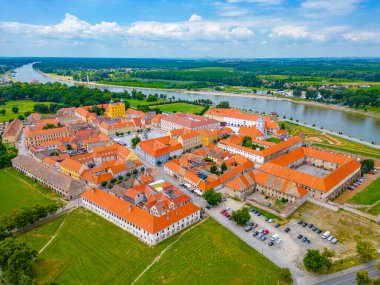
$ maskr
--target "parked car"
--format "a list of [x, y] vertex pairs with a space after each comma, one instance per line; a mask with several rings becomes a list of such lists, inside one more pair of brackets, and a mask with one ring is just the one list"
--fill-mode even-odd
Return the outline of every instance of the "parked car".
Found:
[[207, 205], [206, 208], [210, 210], [212, 207], [211, 205]]
[[260, 232], [256, 231], [251, 235], [254, 237], [256, 237], [259, 233]]
[[308, 227], [309, 228], [313, 228], [315, 226], [313, 224], [309, 224]]
[[269, 232], [270, 231], [266, 229], [262, 232], [264, 234], [262, 235], [267, 235]]
[[259, 213], [258, 211], [257, 216], [261, 216], [262, 215], [260, 211]]
[[222, 197], [222, 202], [228, 201], [226, 200], [228, 199], [224, 197], [223, 199]]
[[259, 225], [257, 223], [253, 223], [250, 225], [254, 228], [255, 228]]
[[331, 235], [332, 236], [330, 236], [326, 239], [329, 241], [333, 241], [331, 240], [335, 238]]
[[257, 236], [258, 240], [259, 239], [264, 236], [263, 235], [262, 232], [261, 234], [260, 232]]
[[271, 240], [268, 244], [268, 246], [273, 246], [274, 244], [273, 240], [272, 242]]
[[304, 236], [302, 235], [301, 234], [297, 236], [297, 239], [300, 239]]
[[307, 244], [310, 244], [311, 242], [308, 238], [306, 241]]
[[288, 227], [286, 228], [285, 229], [284, 231], [287, 233], [290, 232], [291, 229]]
[[266, 219], [264, 220], [268, 222], [270, 219], [271, 218], [264, 218]]
[[302, 227], [306, 227], [308, 225], [305, 221], [302, 225]]
[[280, 224], [276, 223], [275, 226], [275, 228], [279, 228], [280, 226]]
[[271, 203], [267, 203], [266, 207], [267, 205], [267, 207], [271, 207], [272, 204]]
[[220, 212], [222, 214], [223, 214], [227, 211], [225, 209]]
[[228, 211], [231, 210], [231, 207], [226, 207], [227, 212]]
[[325, 231], [327, 232], [323, 233], [322, 238], [325, 239], [329, 237], [330, 236], [330, 232], [329, 231]]
[[251, 226], [247, 226], [246, 228], [245, 226], [245, 231], [248, 232], [252, 230], [254, 228]]
[[267, 238], [268, 237], [262, 236], [260, 239], [263, 241], [265, 241]]
[[339, 241], [335, 238], [333, 238], [331, 241], [332, 244], [335, 244]]
[[301, 221], [300, 219], [298, 222], [299, 225], [302, 225], [303, 223], [302, 219]]
[[278, 234], [274, 234], [273, 236], [272, 234], [271, 241], [274, 241], [278, 239], [279, 237], [279, 235]]
[[274, 221], [271, 219], [269, 219], [268, 222], [271, 223]]
[[312, 230], [312, 231], [316, 232], [314, 231], [317, 231], [317, 227], [313, 227]]
[[317, 234], [321, 234], [322, 232], [322, 230], [318, 229], [317, 232]]
[[251, 208], [250, 211], [250, 212], [254, 213], [255, 210]]
[[302, 242], [306, 242], [307, 240], [307, 238], [305, 237], [303, 237]]

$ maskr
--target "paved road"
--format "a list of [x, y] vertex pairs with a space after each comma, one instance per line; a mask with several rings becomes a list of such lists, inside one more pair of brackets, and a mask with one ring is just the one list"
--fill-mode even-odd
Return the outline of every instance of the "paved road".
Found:
[[[259, 252], [265, 256], [275, 264], [280, 267], [286, 267], [290, 269], [293, 275], [294, 280], [294, 284], [303, 285], [356, 285], [356, 272], [360, 270], [368, 270], [372, 278], [380, 276], [380, 271], [375, 269], [374, 266], [379, 260], [357, 266], [340, 272], [327, 275], [314, 275], [304, 270], [299, 269], [293, 264], [286, 261], [268, 246], [264, 243], [258, 240], [253, 238], [245, 232], [243, 228], [232, 222], [219, 213], [221, 209], [219, 208], [214, 208], [210, 210], [206, 209], [206, 213], [225, 227], [231, 231], [242, 240]], [[139, 159], [147, 168], [151, 167], [155, 167], [158, 173], [156, 179], [163, 179], [169, 182], [191, 197], [196, 205], [204, 208], [208, 203], [202, 198], [195, 195], [183, 187], [180, 186], [178, 181], [164, 172], [163, 166], [155, 166], [140, 158]]]

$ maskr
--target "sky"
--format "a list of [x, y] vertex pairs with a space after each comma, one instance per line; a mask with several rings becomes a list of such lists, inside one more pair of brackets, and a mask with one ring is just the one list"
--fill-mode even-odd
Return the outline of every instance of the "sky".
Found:
[[380, 0], [192, 0], [25, 0], [0, 0], [0, 56], [88, 57], [187, 58], [261, 58], [304, 57], [380, 57]]

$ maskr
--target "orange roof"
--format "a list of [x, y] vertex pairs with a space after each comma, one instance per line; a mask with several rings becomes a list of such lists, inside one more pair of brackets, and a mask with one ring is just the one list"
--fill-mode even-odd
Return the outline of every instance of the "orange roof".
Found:
[[160, 123], [162, 118], [163, 117], [165, 116], [161, 114], [157, 114], [157, 115], [153, 117], [152, 122], [155, 123]]
[[239, 129], [238, 133], [241, 135], [243, 135], [251, 137], [259, 137], [263, 136], [263, 133], [254, 126], [251, 127], [241, 126]]
[[200, 210], [197, 206], [192, 203], [188, 203], [166, 214], [159, 217], [155, 216], [140, 208], [107, 192], [97, 189], [94, 190], [90, 189], [82, 194], [82, 197], [92, 202], [122, 218], [144, 230], [148, 231], [149, 233], [154, 234], [164, 229], [190, 215], [195, 213]]
[[175, 151], [178, 150], [182, 149], [182, 145], [177, 141], [173, 140], [168, 136], [164, 136], [166, 137], [159, 137], [159, 138], [142, 141], [137, 145], [145, 152], [151, 156], [156, 158]]
[[[242, 113], [240, 109], [236, 109], [230, 108], [231, 109], [217, 108], [216, 108], [208, 110], [205, 114], [205, 115], [209, 115], [223, 117], [227, 117], [231, 118], [240, 119], [248, 121], [257, 121], [260, 117], [260, 115], [256, 115], [244, 113]], [[271, 121], [271, 118], [266, 116], [262, 116], [265, 122], [266, 121]]]
[[68, 158], [64, 160], [60, 163], [61, 169], [62, 167], [73, 171], [74, 171], [78, 172], [81, 168], [83, 165], [79, 162], [73, 159], [69, 158]]
[[3, 134], [1, 135], [4, 137], [11, 136], [15, 136], [19, 131], [22, 127], [23, 126], [23, 122], [22, 121], [18, 119], [14, 119], [6, 128]]
[[239, 192], [240, 192], [248, 188], [253, 186], [255, 183], [254, 177], [255, 178], [253, 171], [249, 171], [238, 177], [234, 179], [226, 185], [230, 188]]
[[102, 183], [102, 182], [106, 182], [111, 180], [114, 178], [111, 173], [107, 172], [103, 172], [99, 174], [96, 174], [95, 171], [97, 169], [87, 169], [82, 173], [80, 177], [81, 179], [93, 184], [98, 185]]
[[199, 136], [199, 134], [198, 133], [194, 131], [195, 132], [188, 132], [184, 134], [183, 134], [179, 137], [183, 139], [181, 140], [185, 140], [193, 138]]
[[140, 111], [130, 108], [126, 110], [126, 114], [129, 115], [130, 115], [138, 117], [142, 117], [146, 114], [144, 112]]
[[69, 133], [67, 127], [62, 127], [50, 129], [45, 129], [37, 130], [34, 128], [30, 126], [26, 126], [24, 132], [26, 137], [30, 137], [42, 135], [58, 133], [67, 133], [67, 136]]
[[47, 147], [61, 144], [62, 143], [58, 140], [54, 140], [50, 141], [46, 141], [41, 143], [40, 146]]

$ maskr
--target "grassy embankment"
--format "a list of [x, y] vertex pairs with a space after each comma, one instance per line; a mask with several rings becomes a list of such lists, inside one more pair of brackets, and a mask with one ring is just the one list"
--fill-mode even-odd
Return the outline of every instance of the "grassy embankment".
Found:
[[100, 217], [82, 208], [70, 213], [61, 228], [57, 230], [63, 219], [62, 217], [41, 226], [26, 233], [21, 236], [32, 243], [33, 247], [40, 250], [51, 237], [56, 234], [54, 239], [37, 258], [34, 268], [34, 276], [40, 284], [48, 284], [54, 281], [60, 284], [131, 284], [155, 258], [170, 244], [177, 240], [148, 271], [147, 270], [135, 284], [254, 284], [278, 284], [279, 274], [280, 269], [229, 231], [210, 218], [204, 222], [196, 226], [182, 236], [178, 234], [152, 248], [142, 243], [135, 237]]
[[286, 128], [290, 134], [295, 135], [303, 134], [305, 142], [318, 147], [330, 149], [341, 152], [355, 154], [359, 156], [375, 158], [380, 159], [380, 150], [367, 146], [342, 138], [332, 135], [324, 134], [320, 131], [316, 130], [306, 127], [298, 125], [295, 123], [285, 122]]

